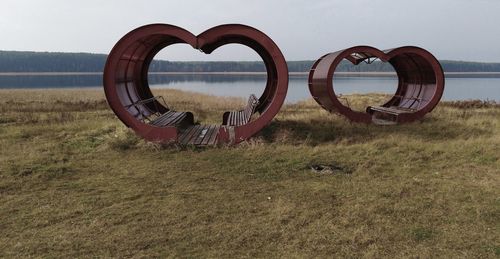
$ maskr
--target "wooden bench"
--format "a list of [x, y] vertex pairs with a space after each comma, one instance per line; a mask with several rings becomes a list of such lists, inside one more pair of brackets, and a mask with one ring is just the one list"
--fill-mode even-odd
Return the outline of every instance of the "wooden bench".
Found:
[[371, 106], [367, 107], [367, 112], [372, 114], [372, 122], [376, 124], [383, 125], [388, 125], [397, 124], [399, 115], [409, 113], [413, 113], [417, 111], [421, 101], [420, 98], [397, 96], [395, 96], [401, 99], [400, 105], [405, 101], [410, 101], [417, 102], [417, 107], [413, 108], [404, 107], [400, 106], [388, 106], [390, 107], [378, 106], [373, 107]]
[[251, 94], [248, 100], [247, 106], [243, 110], [226, 112], [223, 115], [223, 125], [234, 126], [240, 126], [246, 124], [250, 121], [251, 117], [255, 112], [255, 110], [259, 102], [255, 95]]
[[[163, 97], [162, 96], [154, 97], [138, 101], [124, 107], [128, 108], [133, 107], [137, 110], [137, 113], [133, 116], [142, 121], [158, 127], [164, 127], [169, 126], [182, 127], [194, 124], [194, 115], [190, 112], [177, 112], [169, 109]], [[162, 106], [169, 110], [162, 114], [157, 103], [161, 100], [163, 102]], [[151, 103], [154, 105], [145, 106], [149, 103]], [[151, 106], [153, 106], [153, 110]]]
[[400, 114], [407, 113], [412, 113], [417, 111], [420, 104], [423, 100], [421, 98], [407, 97], [395, 95], [399, 99], [401, 99], [400, 104], [407, 101], [412, 101], [418, 105], [414, 108], [411, 108], [399, 106], [388, 106], [390, 107], [376, 106], [375, 107], [369, 106], [366, 110], [371, 113], [373, 111], [392, 115], [397, 116]]
[[394, 115], [398, 115], [404, 113], [412, 113], [416, 111], [416, 109], [406, 108], [397, 106], [383, 107], [378, 106], [374, 107], [370, 107], [372, 106], [368, 107], [369, 110], [374, 111], [391, 114]]
[[[158, 102], [163, 101], [163, 106], [169, 109], [165, 102], [164, 98], [161, 96], [156, 96], [154, 97], [140, 100], [125, 106], [125, 108], [129, 110], [135, 118], [140, 120], [144, 122], [147, 121], [151, 122], [151, 117], [155, 118], [157, 116], [161, 115], [159, 108], [157, 104]], [[151, 107], [151, 103], [152, 105], [154, 107]]]
[[193, 114], [190, 112], [178, 112], [170, 110], [165, 113], [150, 121], [149, 124], [152, 125], [159, 127], [173, 126], [177, 127], [181, 127], [194, 124], [193, 118], [194, 120]]
[[180, 131], [178, 142], [184, 145], [195, 145], [199, 146], [214, 145], [218, 142], [218, 136], [220, 125], [192, 125]]

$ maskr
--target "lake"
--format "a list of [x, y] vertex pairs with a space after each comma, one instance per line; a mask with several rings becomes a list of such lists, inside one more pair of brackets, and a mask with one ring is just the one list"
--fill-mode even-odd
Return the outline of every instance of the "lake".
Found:
[[[214, 75], [182, 74], [154, 74], [149, 76], [149, 81], [152, 88], [164, 88], [186, 90], [220, 96], [231, 96], [247, 98], [252, 93], [258, 96], [264, 91], [266, 75], [226, 75], [218, 74]], [[0, 75], [0, 89], [11, 89], [18, 88], [22, 89], [37, 88], [102, 88], [102, 75], [93, 74], [91, 75]], [[447, 76], [443, 100], [462, 100], [475, 99], [500, 101], [500, 76], [464, 76], [454, 75]], [[397, 78], [389, 76], [378, 77], [372, 76], [344, 76], [334, 79], [335, 89], [338, 94], [361, 93], [393, 93], [397, 87]], [[292, 103], [310, 98], [306, 75], [291, 75], [289, 83], [289, 87], [286, 102]]]

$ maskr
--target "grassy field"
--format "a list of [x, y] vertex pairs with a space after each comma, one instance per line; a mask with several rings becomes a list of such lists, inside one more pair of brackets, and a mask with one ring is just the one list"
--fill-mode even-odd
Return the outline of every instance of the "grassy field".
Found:
[[[235, 147], [185, 148], [146, 143], [127, 130], [108, 108], [101, 90], [0, 90], [0, 257], [283, 257], [287, 258], [314, 257], [391, 257], [500, 258], [500, 105], [479, 102], [442, 103], [422, 121], [408, 125], [386, 126], [352, 124], [339, 116], [328, 114], [312, 101], [284, 106], [275, 120], [260, 135]], [[213, 97], [172, 91], [159, 91], [175, 109], [193, 111], [199, 121], [220, 123], [222, 112], [242, 105], [246, 100]], [[350, 105], [359, 107], [385, 97], [350, 96]]]

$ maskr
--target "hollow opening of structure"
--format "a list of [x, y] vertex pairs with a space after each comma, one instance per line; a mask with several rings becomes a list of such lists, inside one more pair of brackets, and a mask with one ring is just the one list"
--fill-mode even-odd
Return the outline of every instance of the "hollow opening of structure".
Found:
[[[208, 145], [218, 143], [238, 143], [253, 135], [270, 121], [281, 105], [286, 93], [286, 64], [281, 54], [272, 41], [256, 30], [243, 25], [225, 25], [208, 30], [196, 37], [181, 28], [165, 24], [152, 24], [137, 29], [124, 36], [113, 48], [107, 59], [104, 74], [104, 88], [109, 105], [124, 124], [146, 139], [154, 141], [199, 145]], [[256, 62], [195, 62], [201, 60], [192, 54], [202, 52], [208, 54], [202, 56], [210, 61], [215, 61], [231, 59], [260, 60]], [[182, 52], [175, 48], [183, 48], [190, 53], [188, 58], [163, 57], [162, 52]], [[176, 60], [185, 62], [161, 62], [154, 59]], [[194, 83], [198, 83], [203, 88], [187, 88]], [[171, 84], [182, 83], [177, 88]], [[222, 84], [226, 84], [226, 89], [220, 89]], [[228, 48], [233, 55], [227, 53]]]
[[[365, 112], [367, 107], [372, 106], [378, 106], [388, 102], [397, 90], [398, 86], [398, 78], [395, 68], [388, 62], [384, 62], [375, 57], [365, 59], [357, 64], [355, 64], [344, 58], [336, 68], [333, 76], [332, 83], [335, 95], [342, 105], [356, 112]], [[358, 58], [359, 53], [353, 53], [351, 56]]]
[[[268, 60], [266, 53], [262, 58], [249, 48], [242, 45], [230, 44], [223, 45], [213, 51], [212, 57], [206, 62], [200, 62], [196, 55], [190, 54], [191, 61], [161, 61], [161, 59], [169, 59], [167, 50], [173, 50], [171, 45], [182, 46], [177, 48], [189, 49], [193, 53], [208, 56], [186, 44], [179, 44], [176, 39], [152, 36], [137, 41], [129, 45], [125, 51], [120, 56], [115, 74], [115, 80], [118, 96], [122, 105], [135, 119], [155, 128], [169, 128], [167, 132], [172, 132], [172, 128], [176, 129], [177, 135], [176, 139], [182, 144], [209, 145], [216, 143], [221, 125], [232, 126], [243, 126], [258, 118], [261, 112], [265, 112], [275, 90], [275, 81], [271, 75], [276, 75], [275, 70], [271, 64], [264, 64], [263, 59]], [[245, 53], [247, 58], [260, 61], [246, 61], [219, 62], [223, 57], [240, 56]], [[230, 49], [233, 55], [228, 55], [223, 49]], [[271, 72], [267, 74], [269, 68]]]
[[[175, 44], [163, 49], [156, 54], [148, 69], [148, 83], [154, 96], [162, 96], [162, 99], [171, 110], [188, 111], [193, 112], [195, 124], [223, 124], [223, 113], [230, 111], [249, 111], [238, 120], [237, 124], [245, 124], [259, 116], [252, 103], [264, 93], [268, 76], [266, 72], [266, 67], [260, 56], [250, 48], [240, 44], [227, 44], [216, 49], [208, 55], [185, 44]], [[238, 57], [233, 61], [229, 61], [228, 57]]]

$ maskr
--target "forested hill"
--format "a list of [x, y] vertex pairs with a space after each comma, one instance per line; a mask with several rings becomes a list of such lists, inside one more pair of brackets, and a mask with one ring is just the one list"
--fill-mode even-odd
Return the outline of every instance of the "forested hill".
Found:
[[[107, 55], [101, 54], [77, 53], [28, 52], [12, 51], [0, 51], [0, 72], [102, 72]], [[150, 72], [264, 72], [265, 70], [263, 63], [257, 61], [245, 62], [184, 62], [154, 61], [151, 65]], [[441, 63], [446, 72], [500, 72], [500, 63], [489, 63], [454, 61], [442, 60]], [[358, 66], [354, 66], [347, 62], [340, 65], [337, 71], [348, 72], [376, 72], [393, 71], [390, 65], [379, 62], [375, 62], [371, 65], [363, 64]], [[289, 72], [307, 72], [314, 61], [288, 61]]]

